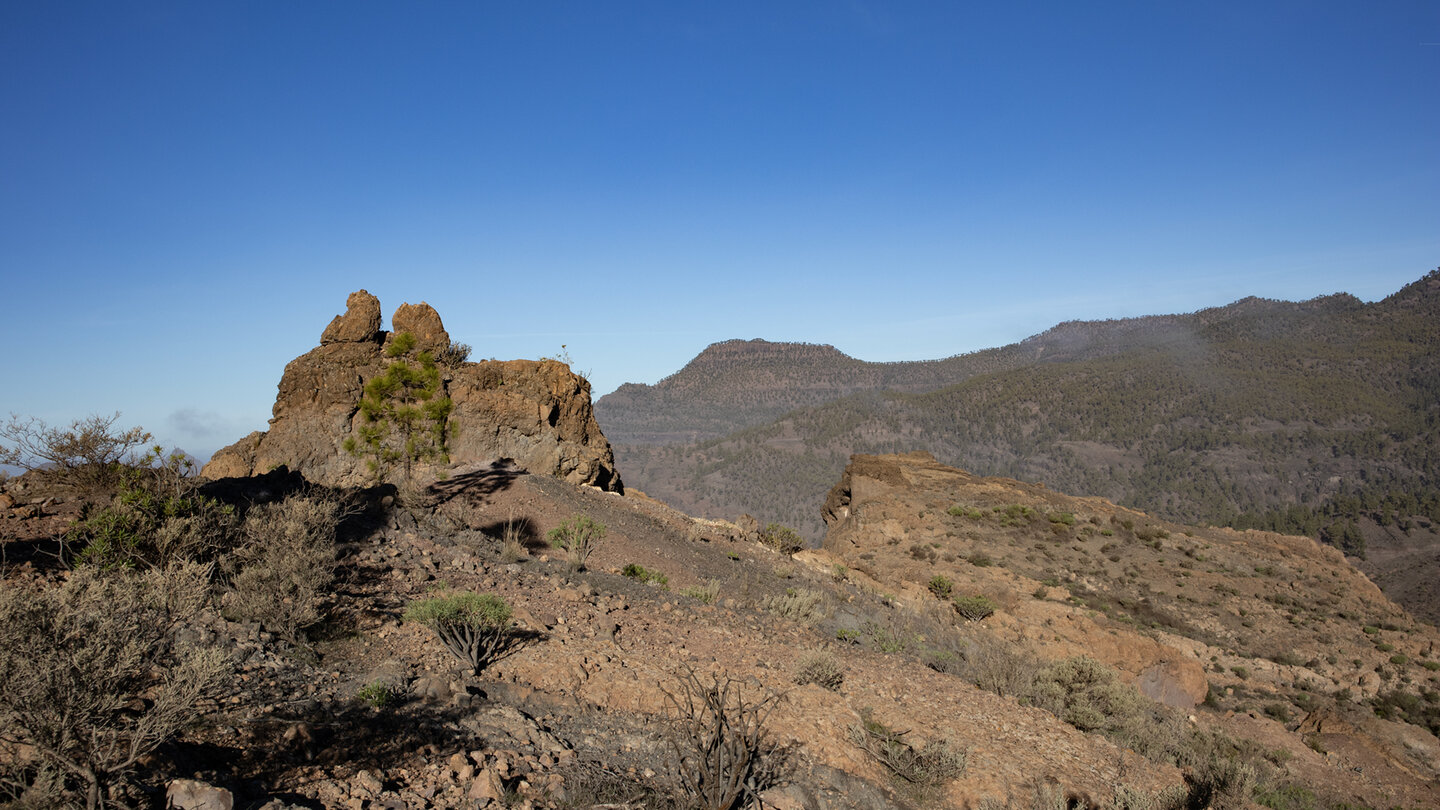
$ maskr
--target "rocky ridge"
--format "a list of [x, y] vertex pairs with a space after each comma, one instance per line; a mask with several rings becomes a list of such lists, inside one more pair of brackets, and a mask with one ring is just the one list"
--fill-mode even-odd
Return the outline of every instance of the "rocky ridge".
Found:
[[414, 354], [426, 350], [441, 357], [443, 391], [454, 403], [450, 417], [449, 467], [454, 471], [508, 457], [527, 470], [609, 490], [623, 491], [611, 448], [592, 415], [589, 382], [556, 360], [525, 361], [444, 362], [452, 341], [437, 312], [427, 304], [403, 304], [393, 313], [391, 333], [381, 330], [380, 301], [362, 289], [347, 297], [347, 310], [324, 329], [318, 347], [288, 363], [281, 378], [269, 428], [251, 434], [217, 452], [202, 471], [209, 478], [250, 476], [284, 465], [314, 482], [337, 486], [358, 484], [373, 479], [362, 460], [344, 450], [345, 439], [354, 435], [362, 423], [360, 404], [367, 382], [384, 372], [390, 361], [385, 354], [396, 334], [407, 333], [415, 338]]

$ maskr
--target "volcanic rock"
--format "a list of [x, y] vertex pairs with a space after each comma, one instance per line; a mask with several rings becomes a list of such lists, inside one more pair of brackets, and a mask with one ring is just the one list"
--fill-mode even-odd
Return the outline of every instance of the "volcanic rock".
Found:
[[392, 316], [393, 334], [410, 333], [416, 340], [416, 351], [436, 351], [450, 346], [450, 337], [445, 329], [438, 313], [428, 303], [422, 302], [416, 306], [404, 302]]
[[326, 328], [322, 334], [321, 345], [344, 342], [374, 342], [380, 333], [381, 319], [380, 301], [363, 289], [350, 294], [347, 300], [347, 312], [343, 315], [337, 315]]
[[[510, 458], [519, 468], [613, 491], [623, 491], [610, 446], [593, 417], [589, 383], [560, 362], [519, 360], [470, 363], [442, 367], [443, 393], [451, 398], [449, 454], [452, 473], [459, 475]], [[284, 465], [313, 482], [334, 486], [356, 485], [374, 480], [364, 461], [344, 449], [344, 443], [364, 423], [359, 407], [367, 382], [383, 373], [390, 362], [382, 347], [389, 334], [366, 331], [378, 326], [378, 301], [362, 289], [348, 297], [348, 310], [326, 329], [320, 346], [288, 363], [281, 378], [268, 430], [255, 432], [218, 451], [201, 472], [210, 479], [259, 475]], [[391, 323], [417, 336], [414, 352], [449, 346], [449, 337], [436, 311], [427, 304], [404, 305], [396, 311]]]

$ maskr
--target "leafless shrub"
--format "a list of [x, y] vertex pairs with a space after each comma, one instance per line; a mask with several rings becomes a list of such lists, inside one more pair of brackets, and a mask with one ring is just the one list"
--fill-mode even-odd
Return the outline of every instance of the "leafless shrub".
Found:
[[0, 446], [0, 464], [41, 472], [55, 484], [88, 494], [116, 484], [125, 464], [134, 462], [134, 451], [151, 441], [151, 435], [138, 427], [121, 430], [114, 427], [121, 414], [117, 412], [109, 416], [94, 415], [73, 421], [68, 427], [52, 427], [36, 417], [23, 417], [12, 413], [9, 421], [0, 427], [0, 440], [9, 444]]
[[146, 572], [77, 570], [62, 587], [11, 587], [0, 592], [0, 742], [31, 747], [37, 756], [61, 770], [67, 779], [81, 787], [87, 808], [100, 808], [106, 787], [125, 781], [138, 762], [194, 720], [196, 703], [214, 688], [230, 664], [219, 649], [176, 644], [176, 630], [197, 614], [208, 598], [210, 566], [192, 564]]
[[916, 749], [904, 739], [908, 732], [893, 730], [876, 719], [868, 712], [862, 712], [861, 721], [849, 730], [850, 741], [877, 760], [890, 774], [893, 780], [914, 790], [926, 792], [962, 775], [966, 767], [967, 753], [947, 740], [933, 740]]
[[784, 696], [773, 692], [758, 697], [743, 695], [740, 682], [728, 676], [711, 675], [704, 680], [688, 668], [678, 676], [674, 690], [664, 690], [675, 722], [668, 741], [676, 757], [680, 781], [686, 793], [705, 810], [733, 810], [768, 787], [774, 776], [765, 766], [765, 759], [776, 754], [776, 748], [767, 741], [763, 728], [765, 721]]
[[798, 685], [815, 684], [831, 691], [837, 691], [844, 681], [844, 675], [834, 656], [826, 651], [820, 650], [809, 654], [800, 660], [793, 681]]
[[300, 643], [302, 631], [323, 619], [322, 601], [334, 579], [334, 538], [339, 519], [336, 503], [327, 498], [296, 495], [280, 502], [256, 507], [247, 514], [243, 526], [245, 540], [227, 563], [232, 572], [231, 589], [223, 601], [227, 615], [234, 620], [256, 622], [293, 643]]

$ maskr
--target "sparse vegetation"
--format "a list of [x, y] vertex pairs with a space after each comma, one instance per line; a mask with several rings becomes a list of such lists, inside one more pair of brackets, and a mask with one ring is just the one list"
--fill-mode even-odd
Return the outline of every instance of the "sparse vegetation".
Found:
[[225, 613], [234, 620], [256, 622], [293, 643], [301, 643], [304, 630], [325, 618], [322, 606], [334, 580], [335, 558], [334, 541], [339, 515], [337, 503], [326, 497], [296, 495], [278, 503], [256, 506], [246, 516], [242, 527], [243, 541], [225, 564], [231, 588], [222, 601]]
[[108, 787], [127, 781], [140, 762], [196, 719], [196, 703], [218, 688], [231, 663], [217, 647], [179, 643], [177, 634], [208, 602], [209, 566], [190, 564], [143, 572], [78, 570], [60, 587], [10, 585], [0, 590], [0, 742], [29, 747], [56, 771], [60, 788], [81, 794], [86, 808], [98, 808], [105, 801]]
[[909, 732], [891, 729], [877, 719], [869, 711], [861, 712], [861, 721], [850, 728], [850, 741], [882, 765], [895, 782], [923, 795], [951, 780], [963, 776], [966, 767], [967, 752], [947, 740], [941, 739], [929, 741], [917, 748], [904, 739]]
[[549, 533], [547, 539], [550, 545], [564, 551], [573, 570], [584, 570], [587, 560], [606, 535], [606, 526], [586, 515], [576, 515]]
[[108, 416], [94, 415], [73, 421], [66, 427], [54, 427], [35, 417], [22, 417], [12, 412], [8, 421], [0, 428], [0, 466], [15, 466], [39, 475], [53, 485], [91, 495], [119, 483], [124, 469], [137, 463], [136, 450], [147, 445], [153, 437], [140, 427], [122, 429], [115, 426], [121, 415], [117, 412]]
[[796, 622], [809, 625], [817, 623], [825, 617], [824, 594], [814, 589], [798, 588], [787, 588], [784, 594], [769, 597], [762, 602], [763, 609]]
[[680, 590], [681, 594], [705, 604], [713, 604], [719, 595], [720, 585], [718, 580], [710, 579], [699, 585], [685, 587]]
[[807, 654], [800, 660], [793, 681], [798, 685], [815, 684], [831, 691], [837, 691], [844, 681], [843, 673], [835, 657], [828, 652], [821, 650]]
[[774, 781], [775, 774], [767, 769], [766, 760], [775, 756], [777, 750], [766, 738], [764, 724], [784, 695], [773, 693], [756, 696], [745, 694], [741, 682], [728, 676], [712, 675], [704, 679], [687, 668], [677, 676], [675, 684], [665, 692], [674, 723], [667, 739], [675, 759], [679, 781], [690, 798], [705, 810], [732, 810], [747, 805]]

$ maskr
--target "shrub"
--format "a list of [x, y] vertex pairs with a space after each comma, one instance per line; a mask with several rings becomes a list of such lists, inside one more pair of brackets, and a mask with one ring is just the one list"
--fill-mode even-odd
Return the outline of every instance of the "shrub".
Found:
[[121, 414], [117, 412], [109, 416], [94, 415], [71, 422], [67, 428], [53, 427], [34, 417], [22, 417], [12, 412], [9, 421], [0, 427], [0, 450], [0, 465], [8, 465], [39, 473], [54, 485], [88, 494], [117, 484], [125, 466], [134, 463], [134, 451], [150, 442], [151, 435], [138, 427], [121, 430], [114, 427]]
[[792, 555], [803, 549], [805, 545], [803, 538], [794, 530], [786, 526], [776, 523], [769, 523], [761, 533], [760, 537], [763, 543], [781, 554], [788, 556]]
[[761, 607], [766, 610], [802, 624], [812, 625], [818, 623], [824, 616], [824, 598], [821, 592], [811, 589], [787, 588], [784, 594], [771, 597], [762, 602]]
[[120, 488], [108, 505], [93, 510], [87, 503], [78, 521], [65, 533], [65, 548], [78, 548], [75, 563], [103, 568], [157, 568], [187, 561], [207, 562], [214, 559], [231, 544], [236, 526], [234, 509], [198, 493], [196, 480], [190, 476], [195, 463], [178, 451], [165, 455], [157, 446], [135, 464], [119, 471]]
[[256, 622], [292, 643], [301, 643], [303, 632], [324, 618], [322, 604], [334, 581], [335, 561], [334, 539], [339, 520], [337, 503], [326, 498], [294, 496], [278, 503], [256, 506], [246, 515], [242, 528], [245, 540], [225, 565], [232, 573], [224, 604], [227, 616], [235, 620]]
[[681, 589], [680, 594], [695, 599], [705, 604], [713, 604], [718, 596], [720, 585], [719, 581], [711, 579], [700, 585], [692, 586]]
[[629, 563], [622, 570], [622, 575], [628, 578], [635, 579], [643, 583], [664, 586], [668, 584], [668, 576], [657, 571], [651, 571], [637, 564]]
[[740, 682], [727, 676], [712, 675], [704, 681], [692, 670], [688, 669], [678, 676], [675, 688], [664, 690], [674, 721], [668, 741], [676, 760], [678, 775], [682, 786], [691, 799], [706, 810], [731, 810], [758, 801], [758, 793], [769, 787], [775, 776], [766, 770], [766, 759], [776, 753], [776, 748], [765, 739], [764, 723], [783, 696], [772, 692], [760, 697], [747, 696], [742, 691]]
[[494, 594], [461, 593], [420, 600], [412, 603], [404, 614], [404, 620], [419, 623], [431, 629], [453, 655], [469, 664], [473, 674], [478, 675], [488, 666], [505, 655], [516, 639], [511, 623], [511, 607], [502, 599]]
[[1139, 713], [1143, 706], [1142, 699], [1134, 689], [1120, 681], [1113, 670], [1086, 656], [1077, 656], [1044, 668], [1036, 677], [1035, 702], [1082, 731], [1119, 729], [1130, 717]]
[[78, 570], [59, 588], [11, 586], [0, 590], [0, 730], [0, 736], [28, 747], [83, 790], [86, 807], [98, 807], [107, 787], [125, 781], [141, 761], [196, 719], [196, 704], [219, 684], [230, 663], [218, 648], [177, 643], [176, 634], [208, 601], [210, 566], [192, 564], [145, 572]]
[[437, 363], [452, 368], [459, 367], [467, 361], [472, 349], [470, 345], [463, 343], [451, 343], [435, 353], [434, 358]]
[[849, 734], [850, 741], [879, 762], [897, 783], [924, 791], [928, 791], [962, 775], [966, 767], [967, 753], [945, 740], [934, 740], [917, 749], [904, 740], [906, 732], [892, 730], [874, 718], [868, 711], [864, 711], [858, 724], [851, 727]]
[[930, 592], [940, 599], [947, 600], [951, 597], [953, 589], [953, 582], [940, 574], [931, 579], [928, 585]]
[[375, 680], [358, 690], [355, 697], [376, 709], [380, 709], [391, 704], [397, 696], [395, 691], [391, 685], [383, 680]]
[[988, 617], [995, 612], [997, 606], [989, 597], [982, 595], [962, 597], [956, 597], [953, 601], [954, 608], [959, 615], [969, 621], [976, 622]]
[[1060, 524], [1066, 526], [1073, 526], [1076, 521], [1075, 516], [1069, 512], [1055, 512], [1047, 515], [1048, 520], [1053, 524]]
[[837, 691], [843, 682], [843, 674], [834, 656], [825, 651], [816, 651], [801, 659], [793, 680], [797, 685], [815, 684], [831, 691]]
[[584, 570], [586, 561], [606, 535], [606, 526], [586, 515], [576, 515], [549, 533], [547, 539], [551, 546], [564, 550], [571, 567], [577, 571]]

